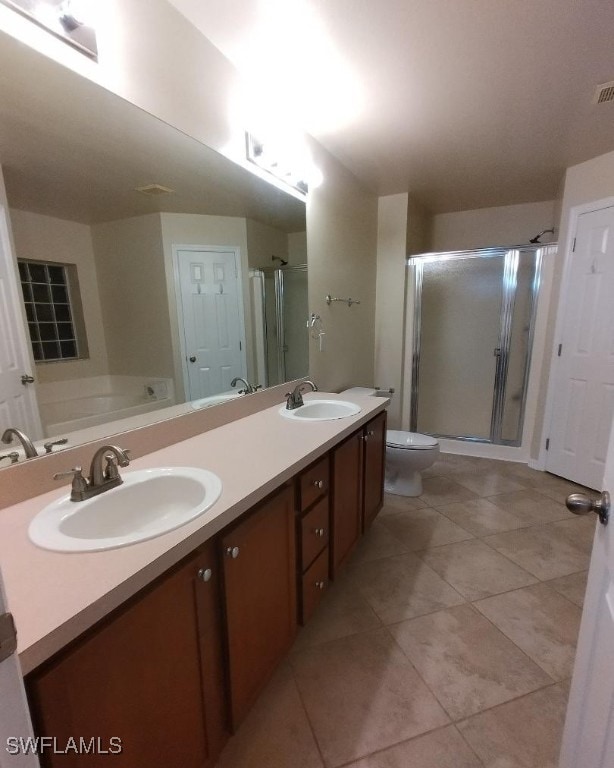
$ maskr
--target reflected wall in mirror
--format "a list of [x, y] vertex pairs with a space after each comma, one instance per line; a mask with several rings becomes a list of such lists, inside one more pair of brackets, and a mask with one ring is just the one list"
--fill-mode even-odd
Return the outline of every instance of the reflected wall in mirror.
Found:
[[[78, 442], [103, 436], [100, 425], [126, 417], [130, 427], [185, 411], [187, 402], [196, 401], [201, 406], [224, 400], [236, 377], [267, 386], [308, 373], [307, 330], [305, 204], [297, 195], [283, 192], [200, 143], [87, 80], [2, 35], [0, 39], [0, 164], [6, 188], [6, 200], [24, 303], [0, 310], [24, 317], [26, 356], [34, 357], [35, 392], [42, 429], [34, 438], [53, 437], [98, 426], [97, 434], [85, 431]], [[0, 375], [0, 428], [29, 426], [23, 398], [10, 396]], [[3, 369], [16, 339], [8, 339], [5, 326]]]

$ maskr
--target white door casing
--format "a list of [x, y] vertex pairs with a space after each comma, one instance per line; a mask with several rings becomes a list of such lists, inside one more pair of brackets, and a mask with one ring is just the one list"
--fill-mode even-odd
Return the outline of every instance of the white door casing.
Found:
[[[0, 663], [0, 768], [36, 768], [40, 765], [37, 757], [30, 753], [11, 754], [18, 745], [8, 739], [27, 739], [33, 737], [33, 731], [18, 657], [15, 653]], [[8, 609], [0, 571], [0, 616]]]
[[24, 385], [21, 380], [22, 375], [32, 375], [32, 367], [29, 351], [29, 341], [23, 318], [23, 303], [13, 256], [6, 208], [0, 202], [0, 326], [3, 330], [0, 334], [0, 433], [10, 426], [22, 428], [32, 440], [43, 437], [34, 385]]
[[574, 237], [563, 286], [552, 371], [551, 408], [548, 433], [549, 447], [545, 455], [545, 468], [549, 471], [594, 489], [601, 488], [610, 426], [614, 412], [614, 285], [614, 206], [578, 213]]
[[[559, 768], [612, 768], [614, 764], [614, 663], [612, 657], [614, 646], [614, 511], [607, 526], [597, 522], [588, 580], [563, 739]], [[605, 459], [604, 488], [614, 491], [614, 431], [612, 429]]]
[[243, 294], [240, 275], [238, 249], [231, 248], [196, 246], [174, 246], [173, 252], [177, 270], [178, 311], [186, 400], [196, 400], [231, 389], [230, 381], [238, 376], [246, 377], [246, 351]]

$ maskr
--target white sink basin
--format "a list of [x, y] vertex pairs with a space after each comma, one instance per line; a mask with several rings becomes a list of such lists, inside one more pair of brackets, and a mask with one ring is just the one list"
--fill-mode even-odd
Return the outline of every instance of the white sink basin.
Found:
[[284, 405], [278, 412], [287, 418], [302, 421], [321, 421], [338, 419], [353, 416], [361, 412], [361, 407], [349, 401], [317, 399], [306, 400], [304, 405], [292, 410], [288, 410]]
[[222, 393], [195, 400], [190, 402], [191, 407], [195, 410], [198, 410], [233, 400], [241, 396], [239, 392], [235, 391]]
[[32, 542], [42, 548], [62, 552], [77, 552], [98, 551], [118, 548], [156, 537], [179, 527], [192, 520], [210, 508], [220, 496], [223, 486], [218, 476], [206, 470], [188, 467], [166, 467], [127, 472], [122, 475], [124, 483], [82, 502], [72, 502], [69, 495], [65, 495], [43, 509], [32, 521], [29, 528], [29, 536]]

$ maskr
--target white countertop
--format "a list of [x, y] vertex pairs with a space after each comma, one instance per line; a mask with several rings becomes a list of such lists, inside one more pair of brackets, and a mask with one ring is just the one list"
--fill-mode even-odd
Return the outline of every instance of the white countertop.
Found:
[[[42, 508], [67, 492], [66, 486], [0, 510], [0, 561], [10, 610], [15, 618], [18, 634], [18, 652], [24, 674], [29, 672], [230, 523], [345, 437], [386, 407], [388, 399], [368, 396], [352, 396], [351, 400], [361, 406], [361, 412], [354, 417], [309, 423], [284, 418], [278, 414], [280, 404], [131, 461], [131, 470], [160, 466], [192, 466], [210, 469], [222, 479], [223, 494], [210, 510], [184, 526], [152, 540], [105, 552], [65, 554], [40, 549], [30, 542], [27, 532], [30, 521]], [[349, 399], [345, 396], [318, 392], [316, 397]], [[129, 433], [122, 442], [129, 447]]]

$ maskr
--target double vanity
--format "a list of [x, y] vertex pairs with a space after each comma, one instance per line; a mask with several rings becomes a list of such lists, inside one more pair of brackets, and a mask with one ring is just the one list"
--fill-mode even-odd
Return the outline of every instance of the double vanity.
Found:
[[[0, 554], [10, 606], [18, 628], [20, 657], [37, 734], [66, 738], [77, 735], [121, 738], [123, 749], [118, 766], [164, 765], [213, 766], [229, 734], [238, 727], [295, 638], [300, 624], [305, 624], [382, 504], [387, 399], [362, 396], [346, 402], [342, 396], [313, 394], [291, 415], [280, 403], [134, 460], [122, 474], [125, 483], [82, 502], [69, 502], [66, 487], [13, 505], [0, 513]], [[47, 756], [45, 765], [68, 765], [68, 758]], [[113, 441], [130, 450], [129, 433]], [[105, 755], [88, 757], [88, 765], [95, 766]], [[28, 540], [29, 526], [39, 547]]]

